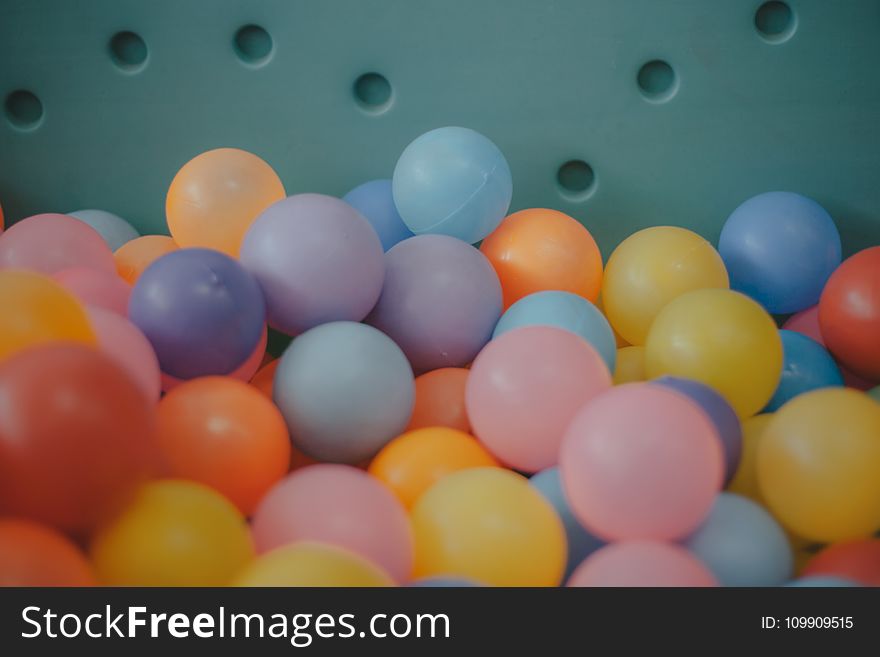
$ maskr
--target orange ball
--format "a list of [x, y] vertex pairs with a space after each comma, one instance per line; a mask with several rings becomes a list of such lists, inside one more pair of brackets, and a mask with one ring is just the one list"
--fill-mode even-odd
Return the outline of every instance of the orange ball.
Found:
[[243, 150], [231, 148], [221, 148], [202, 153], [188, 162], [178, 171], [169, 188], [166, 200], [166, 215], [170, 233], [181, 247], [204, 247], [214, 249], [237, 258], [245, 234], [252, 223], [266, 208], [286, 196], [283, 185], [274, 170], [258, 156]]
[[5, 220], [2, 205], [0, 205], [0, 233], [5, 227]]
[[809, 561], [803, 571], [803, 576], [830, 576], [846, 578], [864, 586], [880, 587], [880, 538], [866, 538], [853, 541], [833, 544], [824, 548]]
[[160, 235], [147, 235], [132, 240], [121, 246], [114, 254], [118, 275], [133, 286], [141, 274], [150, 264], [161, 256], [176, 250], [179, 248], [171, 237]]
[[427, 427], [447, 427], [467, 433], [472, 431], [466, 411], [464, 399], [465, 387], [469, 371], [463, 368], [441, 368], [421, 375], [415, 379], [415, 401], [414, 408], [407, 431]]
[[285, 422], [279, 410], [252, 386], [232, 378], [212, 376], [194, 379], [179, 385], [161, 400], [157, 408], [158, 438], [161, 452], [170, 475], [199, 482], [214, 488], [228, 498], [245, 514], [249, 514], [267, 491], [287, 473], [290, 459], [290, 443]]
[[389, 442], [372, 460], [368, 472], [385, 484], [407, 508], [412, 507], [424, 491], [446, 475], [469, 468], [498, 466], [497, 461], [476, 439], [460, 431], [443, 427], [431, 427], [408, 432]]
[[256, 387], [267, 398], [272, 399], [273, 386], [275, 373], [280, 362], [280, 359], [275, 359], [261, 367], [253, 377], [250, 382], [252, 386]]
[[91, 566], [82, 551], [66, 536], [46, 526], [27, 520], [12, 518], [0, 518], [0, 587], [18, 587], [59, 586], [64, 587], [95, 586], [96, 582]]
[[601, 253], [590, 232], [580, 223], [566, 214], [550, 209], [536, 208], [519, 211], [506, 217], [496, 230], [482, 242], [481, 251], [490, 260], [498, 275], [502, 286], [504, 307], [508, 307], [522, 297], [535, 292], [547, 290], [560, 290], [575, 293], [595, 302], [600, 292], [603, 270]]

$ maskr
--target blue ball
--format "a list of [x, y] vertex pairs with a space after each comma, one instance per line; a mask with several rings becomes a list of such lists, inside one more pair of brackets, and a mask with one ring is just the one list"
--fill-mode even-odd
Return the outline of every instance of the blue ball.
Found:
[[779, 331], [782, 342], [784, 356], [782, 373], [778, 387], [763, 412], [774, 412], [794, 397], [812, 390], [828, 387], [839, 387], [844, 385], [842, 375], [836, 363], [824, 347], [812, 339], [800, 333], [784, 329]]
[[483, 585], [473, 580], [457, 577], [451, 577], [435, 576], [414, 580], [407, 586], [421, 588], [452, 588], [475, 587], [481, 587]]
[[404, 432], [411, 416], [415, 397], [414, 377], [408, 361], [399, 347], [388, 337], [377, 329], [360, 323], [342, 321], [324, 324], [309, 330], [294, 339], [282, 356], [274, 378], [273, 399], [285, 418], [294, 445], [309, 456], [325, 462], [354, 464], [371, 457], [393, 438]]
[[393, 173], [393, 195], [396, 207], [408, 228], [416, 235], [428, 233], [448, 235], [470, 243], [476, 243], [495, 230], [507, 213], [512, 197], [512, 179], [508, 164], [498, 147], [484, 136], [470, 129], [458, 127], [443, 127], [424, 133], [408, 145], [398, 160]]
[[607, 320], [598, 308], [585, 298], [569, 292], [559, 291], [540, 291], [526, 296], [514, 303], [502, 316], [497, 324], [493, 334], [493, 339], [518, 327], [537, 325], [546, 325], [565, 329], [579, 335], [592, 345], [603, 359], [611, 372], [615, 369], [617, 349], [613, 332]]
[[796, 312], [817, 304], [826, 281], [841, 262], [841, 239], [836, 225], [824, 208], [810, 198], [790, 192], [769, 192], [751, 198], [738, 207], [727, 220], [721, 232], [718, 250], [728, 270], [731, 288], [751, 296], [770, 312], [780, 314]]
[[392, 192], [392, 181], [388, 179], [380, 179], [364, 183], [348, 192], [342, 199], [357, 210], [368, 220], [375, 230], [381, 241], [384, 251], [388, 251], [392, 247], [399, 242], [413, 236], [401, 218], [394, 203]]
[[141, 274], [131, 292], [129, 303], [129, 318], [146, 336], [155, 350], [162, 372], [186, 380], [200, 376], [228, 374], [237, 368], [252, 354], [260, 339], [266, 319], [266, 305], [259, 285], [237, 260], [217, 251], [201, 248], [187, 248], [175, 251], [158, 258]]
[[108, 245], [110, 249], [114, 252], [126, 243], [140, 236], [138, 231], [122, 218], [112, 213], [95, 209], [86, 209], [69, 213], [69, 215], [87, 224], [99, 233]]
[[791, 581], [785, 584], [786, 587], [809, 587], [826, 588], [849, 587], [860, 587], [860, 584], [851, 580], [845, 578], [832, 576], [806, 576]]
[[785, 532], [769, 513], [756, 503], [744, 497], [730, 493], [720, 493], [717, 498], [706, 520], [683, 544], [707, 565], [722, 586], [780, 586], [789, 580], [793, 571], [793, 554]]
[[585, 529], [575, 517], [565, 497], [558, 467], [550, 467], [532, 476], [529, 482], [553, 507], [562, 521], [566, 534], [568, 549], [568, 559], [564, 579], [566, 580], [582, 561], [593, 552], [604, 545], [603, 541], [595, 537]]

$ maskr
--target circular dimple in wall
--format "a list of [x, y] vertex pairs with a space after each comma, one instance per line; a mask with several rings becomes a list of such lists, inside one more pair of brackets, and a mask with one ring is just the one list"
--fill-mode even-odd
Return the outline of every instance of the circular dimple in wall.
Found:
[[5, 99], [4, 108], [7, 119], [14, 127], [23, 130], [28, 130], [36, 128], [42, 120], [44, 113], [42, 102], [35, 94], [27, 90], [17, 90], [10, 93]]
[[233, 45], [237, 56], [243, 63], [253, 66], [259, 66], [268, 62], [273, 52], [274, 45], [271, 35], [262, 27], [251, 24], [240, 28], [234, 36]]
[[387, 78], [378, 73], [372, 72], [358, 76], [353, 85], [353, 94], [358, 105], [364, 110], [375, 113], [383, 111], [390, 105], [392, 94], [392, 88]]
[[567, 161], [558, 168], [557, 175], [557, 181], [561, 194], [571, 200], [583, 200], [594, 192], [596, 181], [595, 174], [591, 166], [583, 160], [578, 159]]
[[772, 44], [778, 44], [788, 40], [794, 34], [797, 24], [796, 16], [791, 8], [787, 3], [777, 0], [772, 0], [761, 5], [756, 12], [754, 20], [756, 30], [761, 38]]
[[143, 69], [148, 57], [148, 48], [142, 37], [132, 31], [122, 31], [113, 35], [108, 45], [111, 58], [116, 66], [127, 73], [137, 72]]
[[637, 76], [637, 85], [643, 97], [650, 102], [665, 102], [672, 98], [678, 90], [678, 78], [676, 72], [668, 62], [659, 59], [646, 62], [639, 70]]

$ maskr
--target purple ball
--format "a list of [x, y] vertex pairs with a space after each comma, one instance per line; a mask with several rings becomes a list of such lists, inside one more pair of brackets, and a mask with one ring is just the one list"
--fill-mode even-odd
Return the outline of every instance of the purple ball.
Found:
[[725, 459], [725, 486], [730, 482], [740, 464], [742, 449], [742, 431], [740, 422], [734, 410], [722, 395], [709, 386], [691, 379], [669, 376], [663, 376], [652, 381], [683, 394], [690, 398], [705, 411], [709, 418], [715, 426], [720, 436]]
[[163, 372], [181, 379], [191, 379], [199, 376], [228, 374], [242, 364], [253, 352], [261, 338], [266, 312], [263, 295], [255, 279], [235, 260], [220, 252], [202, 248], [185, 248], [164, 255], [151, 264], [138, 279], [131, 293], [129, 304], [129, 318], [145, 335], [153, 346]]
[[435, 369], [445, 367], [459, 367], [469, 364], [489, 340], [502, 311], [502, 294], [499, 280], [491, 264], [479, 250], [461, 240], [443, 235], [421, 235], [401, 241], [385, 254], [386, 275], [381, 297], [366, 321], [391, 337], [403, 350], [417, 375]]
[[256, 277], [266, 297], [269, 324], [274, 328], [289, 335], [296, 335], [316, 326], [333, 321], [360, 321], [370, 312], [380, 295], [384, 276], [383, 248], [375, 231], [367, 220], [350, 205], [334, 197], [310, 193], [291, 196], [270, 206], [254, 222], [246, 234], [239, 257], [245, 268]]

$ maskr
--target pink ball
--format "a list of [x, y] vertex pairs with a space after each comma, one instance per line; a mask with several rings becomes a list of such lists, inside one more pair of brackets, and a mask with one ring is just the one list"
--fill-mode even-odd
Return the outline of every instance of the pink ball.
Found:
[[73, 294], [84, 304], [103, 308], [124, 317], [128, 315], [128, 303], [132, 287], [115, 273], [111, 274], [87, 267], [75, 267], [60, 271], [54, 275], [55, 280]]
[[705, 412], [686, 396], [661, 386], [634, 382], [616, 387], [591, 401], [573, 419], [563, 439], [560, 454], [560, 470], [566, 496], [575, 515], [591, 533], [606, 540], [649, 539], [672, 540], [683, 537], [695, 529], [705, 519], [723, 482], [724, 458], [717, 430]]
[[468, 377], [465, 395], [466, 408], [474, 433], [493, 455], [506, 464], [523, 471], [534, 472], [555, 465], [558, 460], [559, 446], [566, 428], [578, 410], [588, 401], [611, 387], [611, 376], [602, 358], [588, 342], [572, 332], [550, 326], [529, 326], [512, 330], [492, 340], [478, 355]]
[[[821, 334], [818, 317], [818, 306], [813, 306], [793, 315], [784, 323], [782, 328], [800, 333], [814, 340], [825, 347], [824, 339]], [[846, 386], [864, 391], [871, 389], [876, 384], [855, 374], [842, 366], [838, 363]]]
[[[266, 353], [267, 343], [268, 337], [267, 328], [264, 326], [260, 339], [256, 347], [247, 360], [235, 370], [225, 376], [231, 377], [248, 383], [253, 377], [261, 366]], [[167, 374], [163, 372], [161, 375], [161, 387], [164, 392], [168, 392], [184, 382], [184, 380]]]
[[413, 536], [406, 511], [394, 495], [372, 476], [351, 466], [328, 464], [320, 464], [301, 468], [281, 481], [266, 494], [253, 516], [252, 530], [258, 552], [264, 552], [279, 546], [300, 541], [322, 542], [351, 550], [382, 567], [398, 582], [406, 581], [411, 575], [414, 557]]
[[575, 569], [567, 583], [568, 587], [713, 587], [718, 586], [717, 580], [703, 563], [684, 548], [672, 544], [649, 540], [634, 540], [607, 545], [594, 552]]
[[89, 305], [87, 309], [89, 318], [98, 340], [99, 348], [122, 367], [138, 385], [151, 402], [157, 402], [160, 396], [160, 373], [158, 360], [151, 344], [141, 331], [130, 320], [104, 308]]
[[50, 213], [31, 216], [13, 225], [0, 236], [0, 268], [12, 268], [32, 270], [51, 275], [63, 270], [75, 267], [87, 267], [111, 274], [117, 274], [113, 254], [100, 234], [85, 223], [67, 215]]

